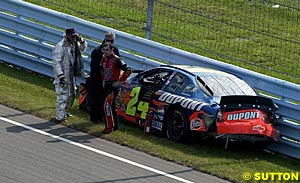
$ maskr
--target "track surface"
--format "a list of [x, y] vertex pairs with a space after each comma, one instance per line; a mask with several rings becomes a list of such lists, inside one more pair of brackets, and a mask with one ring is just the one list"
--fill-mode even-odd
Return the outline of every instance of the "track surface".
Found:
[[171, 162], [166, 161], [132, 149], [112, 143], [108, 141], [80, 132], [74, 130], [16, 110], [0, 105], [0, 182], [7, 183], [15, 182], [38, 183], [50, 182], [53, 183], [73, 183], [77, 182], [88, 183], [117, 182], [129, 182], [160, 183], [183, 182], [189, 183], [193, 182], [208, 183], [229, 183], [226, 181]]

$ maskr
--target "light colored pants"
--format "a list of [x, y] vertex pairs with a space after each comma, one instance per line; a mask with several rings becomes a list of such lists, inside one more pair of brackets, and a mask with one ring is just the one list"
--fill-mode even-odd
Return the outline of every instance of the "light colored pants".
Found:
[[75, 96], [75, 87], [69, 84], [65, 87], [60, 86], [62, 85], [56, 84], [55, 85], [55, 90], [57, 98], [56, 101], [56, 119], [58, 120], [62, 120], [66, 118], [69, 114], [69, 111], [74, 102]]

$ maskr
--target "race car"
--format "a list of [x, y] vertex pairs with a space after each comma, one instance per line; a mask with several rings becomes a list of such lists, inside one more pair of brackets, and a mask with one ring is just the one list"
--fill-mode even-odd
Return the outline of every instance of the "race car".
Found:
[[275, 129], [273, 125], [276, 121], [275, 111], [278, 109], [271, 99], [258, 95], [255, 90], [244, 81], [231, 74], [212, 69], [194, 66], [180, 65], [162, 65], [162, 66], [141, 72], [127, 79], [127, 81], [121, 85], [118, 95], [116, 97], [116, 106], [118, 117], [120, 121], [125, 120], [145, 127], [145, 133], [156, 131], [160, 131], [166, 134], [168, 138], [177, 141], [185, 140], [190, 137], [191, 132], [201, 133], [210, 136], [225, 138], [234, 140], [259, 141], [272, 140], [277, 141], [279, 138], [279, 131]]

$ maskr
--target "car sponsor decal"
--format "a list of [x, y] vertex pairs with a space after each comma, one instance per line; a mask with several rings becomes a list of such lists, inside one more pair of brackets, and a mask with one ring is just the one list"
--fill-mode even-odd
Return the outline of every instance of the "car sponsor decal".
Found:
[[245, 119], [243, 120], [254, 119], [258, 119], [259, 117], [260, 112], [256, 111], [250, 111], [248, 112], [243, 112], [228, 114], [227, 117], [227, 121], [238, 120]]
[[169, 93], [164, 93], [157, 99], [160, 101], [165, 102], [169, 104], [181, 103], [179, 104], [184, 108], [199, 111], [201, 110], [203, 106], [208, 105], [209, 105], [208, 103], [204, 103], [190, 99], [180, 96]]
[[202, 120], [198, 118], [194, 118], [196, 119], [192, 119], [190, 125], [190, 129], [192, 130], [196, 130], [201, 128], [202, 126]]
[[257, 126], [253, 126], [252, 130], [253, 128], [253, 131], [257, 131], [261, 133], [265, 131], [266, 130], [265, 127], [264, 127], [261, 125], [255, 125]]
[[107, 102], [105, 105], [106, 105], [105, 110], [106, 108], [105, 112], [106, 110], [106, 115], [108, 118], [111, 114], [110, 106]]
[[162, 121], [164, 116], [165, 112], [164, 106], [160, 105], [162, 106], [157, 106], [157, 118], [161, 121]]
[[134, 87], [131, 92], [130, 95], [131, 98], [127, 104], [126, 111], [126, 115], [135, 116], [136, 116], [137, 111], [139, 111], [141, 112], [140, 117], [141, 115], [141, 119], [146, 119], [146, 115], [148, 111], [149, 107], [149, 102], [142, 101], [138, 101], [138, 97], [140, 92], [141, 87]]
[[163, 124], [164, 123], [154, 120], [152, 122], [152, 127], [159, 130], [162, 130]]
[[165, 84], [167, 86], [170, 82], [174, 76], [177, 72], [173, 72]]
[[181, 93], [183, 95], [187, 96], [188, 97], [193, 96], [191, 95], [197, 91], [197, 90], [196, 86], [195, 88], [193, 84], [188, 84], [190, 85], [187, 85]]

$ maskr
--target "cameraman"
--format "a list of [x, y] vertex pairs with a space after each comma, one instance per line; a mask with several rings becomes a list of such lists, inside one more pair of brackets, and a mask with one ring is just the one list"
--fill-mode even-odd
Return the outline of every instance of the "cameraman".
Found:
[[74, 65], [76, 58], [77, 54], [75, 54], [77, 50], [75, 49], [79, 49], [80, 53], [82, 53], [86, 50], [87, 46], [87, 42], [77, 33], [75, 28], [70, 28], [65, 30], [64, 38], [57, 44], [53, 50], [53, 57], [52, 59], [53, 63], [54, 77], [55, 79], [53, 83], [55, 86], [55, 90], [57, 98], [56, 101], [56, 118], [51, 120], [58, 123], [66, 119], [70, 114], [69, 112], [70, 108], [73, 104], [75, 97], [75, 84], [74, 69]]

